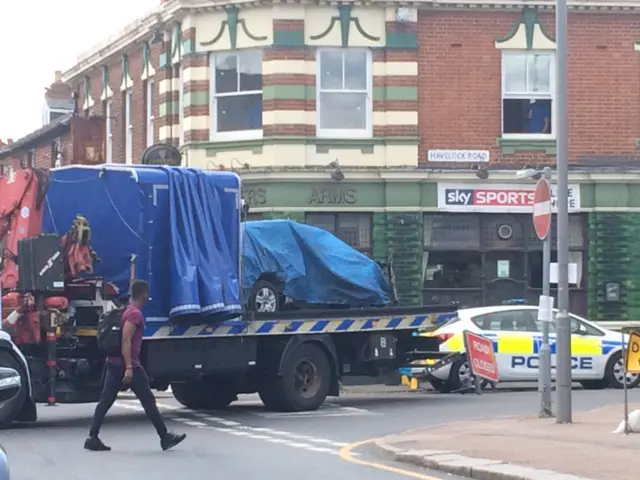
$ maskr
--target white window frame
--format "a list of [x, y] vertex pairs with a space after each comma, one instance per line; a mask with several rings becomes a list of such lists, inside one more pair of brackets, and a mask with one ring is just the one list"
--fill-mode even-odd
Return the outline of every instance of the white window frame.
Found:
[[[373, 63], [371, 50], [362, 48], [322, 48], [317, 50], [316, 59], [316, 110], [317, 114], [316, 129], [316, 135], [320, 138], [371, 138], [373, 135], [373, 106], [372, 97], [373, 75]], [[366, 51], [367, 57], [366, 90], [332, 89], [323, 89], [321, 85], [322, 59], [322, 52], [342, 51], [343, 56], [343, 79], [344, 77], [344, 52], [356, 50]], [[366, 121], [364, 129], [326, 129], [321, 128], [320, 118], [321, 112], [321, 93], [365, 93], [367, 97], [366, 108]]]
[[153, 102], [154, 96], [154, 86], [155, 86], [153, 77], [149, 77], [146, 82], [146, 146], [149, 147], [153, 145], [155, 141], [154, 120], [154, 106]]
[[126, 164], [133, 164], [133, 137], [132, 112], [131, 113], [132, 105], [132, 89], [130, 88], [125, 91], [125, 158]]
[[179, 145], [182, 145], [184, 142], [184, 69], [182, 65], [179, 65], [178, 69], [179, 71], [179, 95], [178, 102], [179, 124]]
[[[502, 55], [501, 67], [502, 85], [501, 108], [501, 137], [507, 139], [538, 140], [542, 139], [551, 140], [556, 138], [556, 89], [555, 66], [556, 58], [555, 51], [549, 50], [503, 50]], [[548, 55], [550, 58], [550, 72], [549, 85], [550, 89], [549, 93], [529, 92], [507, 93], [506, 88], [505, 59], [510, 55], [523, 55]], [[551, 133], [547, 134], [543, 133], [504, 133], [504, 99], [530, 99], [551, 100]]]
[[[260, 90], [217, 93], [216, 88], [216, 54], [211, 54], [210, 59], [210, 137], [211, 141], [230, 141], [260, 139], [263, 138], [263, 129], [222, 132], [217, 132], [217, 98], [223, 97], [263, 94], [263, 84]], [[234, 52], [237, 56], [241, 56], [243, 52], [247, 52], [248, 50], [239, 50]], [[264, 81], [264, 73], [261, 73], [262, 78]], [[264, 62], [264, 54], [261, 61]], [[256, 50], [250, 50], [252, 53]]]
[[113, 144], [112, 123], [111, 114], [112, 110], [111, 99], [107, 99], [105, 102], [105, 163], [112, 163], [113, 159], [112, 157], [113, 147], [112, 149]]

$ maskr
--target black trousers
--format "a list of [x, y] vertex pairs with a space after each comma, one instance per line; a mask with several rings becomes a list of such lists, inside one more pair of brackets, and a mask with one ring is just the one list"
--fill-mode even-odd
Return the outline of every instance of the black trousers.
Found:
[[[103, 386], [99, 402], [96, 407], [90, 429], [90, 436], [98, 436], [101, 427], [107, 413], [116, 400], [118, 394], [122, 388], [122, 381], [124, 374], [124, 367], [107, 363], [105, 366], [105, 372]], [[167, 434], [167, 429], [156, 404], [155, 397], [150, 388], [149, 378], [142, 366], [136, 366], [133, 370], [133, 377], [130, 385], [134, 393], [140, 402], [147, 416], [154, 426], [161, 439]]]

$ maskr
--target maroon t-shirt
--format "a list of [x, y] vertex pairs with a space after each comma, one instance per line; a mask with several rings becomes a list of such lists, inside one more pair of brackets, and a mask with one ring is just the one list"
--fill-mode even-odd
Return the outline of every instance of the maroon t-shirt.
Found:
[[[138, 308], [133, 305], [129, 305], [125, 310], [122, 315], [121, 321], [122, 331], [124, 331], [125, 324], [128, 322], [136, 326], [132, 339], [131, 350], [132, 366], [140, 366], [140, 354], [145, 324], [144, 318], [142, 313]], [[125, 364], [122, 356], [116, 357], [108, 357], [106, 361], [112, 364], [121, 366]]]

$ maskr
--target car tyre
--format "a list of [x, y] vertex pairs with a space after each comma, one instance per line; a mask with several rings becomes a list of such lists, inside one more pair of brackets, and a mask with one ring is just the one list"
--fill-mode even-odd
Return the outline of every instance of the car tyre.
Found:
[[0, 367], [4, 367], [13, 369], [19, 372], [22, 380], [22, 387], [20, 392], [17, 397], [8, 402], [2, 407], [0, 407], [0, 429], [8, 428], [19, 416], [27, 400], [29, 388], [27, 375], [22, 364], [8, 351], [4, 350], [0, 350]]
[[193, 409], [214, 410], [224, 409], [230, 404], [237, 399], [237, 390], [229, 383], [220, 383], [205, 379], [176, 382], [171, 384], [171, 389], [175, 399], [181, 404], [187, 408]]
[[[624, 387], [623, 381], [624, 369], [622, 354], [622, 352], [618, 351], [611, 356], [607, 364], [605, 371], [605, 378], [611, 387], [617, 389], [623, 389]], [[640, 383], [640, 375], [635, 375], [631, 381], [627, 383], [627, 388], [636, 388]]]
[[329, 393], [332, 380], [331, 365], [327, 356], [321, 348], [311, 343], [305, 343], [296, 347], [284, 360], [281, 373], [276, 383], [272, 387], [262, 391], [260, 396], [267, 408], [279, 411], [288, 412], [313, 411], [318, 409], [324, 402]]
[[449, 382], [448, 381], [444, 381], [434, 377], [433, 377], [429, 379], [429, 382], [434, 389], [435, 390], [440, 393], [446, 394], [451, 393], [452, 388], [451, 387]]
[[249, 310], [259, 313], [273, 313], [281, 311], [282, 301], [282, 297], [276, 286], [272, 283], [266, 280], [261, 279], [256, 282], [253, 287], [252, 292], [249, 298], [248, 307]]
[[[446, 393], [458, 391], [462, 390], [467, 383], [466, 378], [470, 376], [469, 388], [475, 388], [475, 379], [472, 375], [469, 363], [466, 357], [465, 358], [461, 358], [453, 362], [451, 368], [449, 378], [447, 382], [449, 388], [449, 392], [444, 392]], [[484, 389], [488, 386], [489, 382], [483, 379], [481, 382], [481, 389]]]
[[585, 390], [599, 390], [607, 388], [609, 386], [609, 382], [607, 378], [595, 380], [583, 380], [579, 382]]

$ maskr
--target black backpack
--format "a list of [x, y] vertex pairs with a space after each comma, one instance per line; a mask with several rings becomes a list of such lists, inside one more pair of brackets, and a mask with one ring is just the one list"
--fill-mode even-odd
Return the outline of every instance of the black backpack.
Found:
[[117, 357], [121, 356], [122, 340], [122, 315], [125, 310], [125, 307], [112, 310], [102, 315], [98, 324], [97, 333], [97, 343], [99, 348], [106, 356], [113, 357]]

